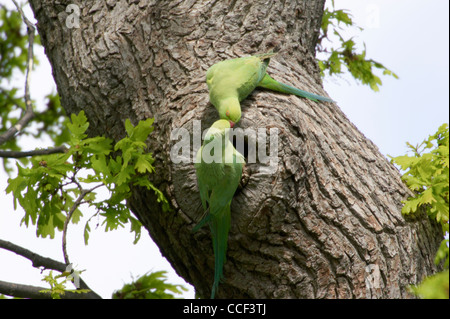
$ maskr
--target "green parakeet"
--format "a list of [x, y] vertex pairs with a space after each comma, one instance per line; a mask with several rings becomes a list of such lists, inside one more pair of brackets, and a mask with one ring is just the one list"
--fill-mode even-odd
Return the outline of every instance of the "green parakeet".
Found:
[[218, 288], [219, 282], [223, 276], [223, 268], [226, 258], [227, 243], [230, 226], [230, 207], [232, 199], [240, 181], [245, 162], [244, 158], [234, 147], [229, 138], [230, 123], [226, 120], [217, 120], [210, 128], [207, 132], [202, 146], [197, 153], [195, 166], [199, 190], [203, 208], [207, 214], [193, 229], [194, 232], [201, 228], [205, 223], [209, 223], [212, 236], [213, 248], [215, 259], [215, 270], [214, 281], [211, 294], [211, 299], [213, 299]]
[[248, 96], [256, 87], [260, 87], [287, 94], [292, 94], [315, 101], [322, 101], [331, 102], [333, 101], [329, 98], [310, 93], [279, 82], [271, 78], [266, 72], [270, 59], [275, 53], [269, 53], [246, 57], [226, 60], [217, 63], [210, 67], [207, 72], [206, 77], [211, 102], [218, 111], [221, 119], [226, 119], [231, 121], [231, 127], [240, 120], [241, 116], [240, 102]]

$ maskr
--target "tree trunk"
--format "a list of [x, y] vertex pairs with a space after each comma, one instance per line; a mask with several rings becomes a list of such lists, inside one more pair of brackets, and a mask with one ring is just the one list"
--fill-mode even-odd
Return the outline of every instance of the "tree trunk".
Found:
[[[192, 136], [194, 120], [200, 120], [204, 131], [219, 117], [209, 102], [205, 76], [207, 68], [220, 60], [265, 52], [277, 46], [281, 52], [271, 60], [268, 71], [274, 78], [305, 90], [323, 95], [314, 52], [325, 0], [249, 1], [184, 0], [170, 1], [141, 0], [81, 1], [31, 0], [42, 41], [52, 66], [62, 104], [68, 113], [85, 111], [90, 122], [90, 135], [106, 135], [117, 140], [124, 136], [124, 119], [134, 122], [155, 116], [155, 129], [148, 144], [156, 159], [156, 172], [149, 178], [165, 193], [174, 211], [163, 212], [153, 193], [142, 189], [135, 190], [128, 203], [179, 275], [194, 285], [201, 296], [209, 296], [214, 274], [214, 260], [209, 230], [205, 228], [194, 235], [190, 231], [201, 218], [202, 212], [193, 163], [176, 163], [170, 159], [171, 148], [179, 141], [169, 138], [176, 128], [186, 128]], [[238, 126], [244, 128], [278, 128], [278, 164], [276, 174], [264, 169], [265, 163], [249, 163], [246, 167], [246, 176], [232, 203], [232, 222], [223, 280], [216, 296], [221, 298], [410, 298], [406, 286], [416, 283], [436, 270], [432, 261], [443, 234], [426, 217], [408, 221], [401, 213], [401, 201], [409, 194], [397, 171], [379, 152], [376, 146], [359, 132], [335, 104], [322, 103], [257, 89], [242, 105], [243, 116]], [[80, 8], [79, 25], [73, 24], [77, 12], [65, 9], [70, 2]]]

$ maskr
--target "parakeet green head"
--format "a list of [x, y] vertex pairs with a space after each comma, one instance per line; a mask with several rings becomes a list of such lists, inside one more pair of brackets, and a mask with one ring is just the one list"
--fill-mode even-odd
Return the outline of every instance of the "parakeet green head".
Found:
[[211, 127], [211, 128], [215, 128], [222, 131], [223, 130], [231, 128], [231, 125], [229, 121], [227, 120], [222, 119], [220, 120], [215, 121]]
[[221, 119], [224, 119], [229, 121], [230, 123], [230, 127], [233, 127], [240, 120], [241, 116], [241, 109], [239, 101], [237, 98], [229, 98], [222, 101], [221, 101], [219, 109], [219, 115]]
[[213, 124], [208, 130], [205, 136], [205, 142], [206, 144], [213, 140], [215, 138], [219, 136], [223, 136], [221, 137], [224, 138], [228, 136], [228, 132], [231, 127], [231, 124], [229, 120], [228, 120], [220, 119], [222, 120], [218, 120], [215, 122]]

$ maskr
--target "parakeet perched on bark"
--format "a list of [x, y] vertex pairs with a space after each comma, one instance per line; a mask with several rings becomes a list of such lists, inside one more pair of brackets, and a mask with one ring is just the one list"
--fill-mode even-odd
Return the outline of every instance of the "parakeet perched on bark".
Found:
[[209, 68], [206, 75], [207, 83], [209, 90], [210, 101], [218, 111], [221, 119], [226, 119], [231, 121], [231, 127], [240, 120], [241, 116], [240, 102], [248, 96], [256, 87], [260, 87], [283, 93], [296, 95], [300, 97], [304, 97], [314, 101], [322, 101], [331, 102], [333, 101], [329, 98], [310, 93], [276, 81], [269, 76], [266, 71], [270, 58], [277, 53], [269, 53], [246, 57], [226, 60], [217, 63]]
[[196, 231], [202, 227], [205, 223], [209, 223], [212, 236], [213, 247], [215, 258], [215, 270], [214, 281], [211, 294], [211, 299], [213, 299], [218, 288], [219, 283], [223, 275], [223, 268], [226, 258], [227, 243], [230, 226], [230, 207], [232, 199], [240, 181], [245, 162], [244, 158], [234, 147], [229, 138], [230, 123], [226, 120], [218, 120], [211, 126], [206, 135], [202, 146], [198, 151], [195, 165], [199, 191], [203, 207], [207, 214], [192, 231]]

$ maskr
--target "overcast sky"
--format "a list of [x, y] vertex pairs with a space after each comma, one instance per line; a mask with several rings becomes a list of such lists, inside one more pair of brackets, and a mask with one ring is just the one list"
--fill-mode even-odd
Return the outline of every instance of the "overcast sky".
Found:
[[[448, 123], [449, 113], [449, 21], [447, 0], [433, 0], [425, 2], [418, 0], [375, 0], [371, 1], [349, 0], [336, 0], [336, 7], [350, 10], [357, 24], [365, 28], [363, 32], [355, 32], [357, 43], [366, 42], [368, 57], [380, 62], [400, 76], [399, 80], [389, 77], [382, 77], [383, 84], [379, 93], [375, 93], [366, 86], [359, 85], [349, 76], [324, 79], [324, 88], [338, 104], [351, 121], [371, 140], [378, 146], [382, 154], [396, 156], [407, 152], [406, 141], [416, 144], [435, 132], [442, 123]], [[104, 297], [109, 298], [113, 290], [120, 288], [124, 283], [149, 271], [168, 270], [169, 282], [187, 285], [184, 280], [178, 277], [165, 259], [161, 257], [159, 250], [145, 232], [137, 245], [132, 244], [133, 238], [128, 229], [105, 233], [101, 227], [97, 230], [93, 229], [88, 247], [83, 244], [83, 223], [78, 226], [69, 225], [68, 250], [76, 269], [86, 269], [82, 277], [95, 291]], [[12, 197], [0, 190], [0, 238], [10, 241], [48, 257], [62, 261], [61, 243], [60, 236], [53, 240], [36, 238], [34, 228], [19, 227], [22, 211], [14, 211]], [[42, 286], [42, 276], [39, 271], [32, 268], [30, 262], [0, 249], [0, 280]], [[40, 102], [51, 90], [56, 91], [48, 63], [41, 49], [37, 53], [41, 62], [31, 78], [32, 98]], [[0, 189], [6, 189], [6, 174], [0, 170]], [[195, 297], [191, 286], [184, 297]], [[2, 4], [11, 4], [10, 0], [0, 0]], [[30, 148], [36, 147], [36, 143], [30, 143]], [[32, 17], [31, 12], [27, 10], [28, 18]], [[19, 83], [23, 83], [23, 78], [18, 78]]]

